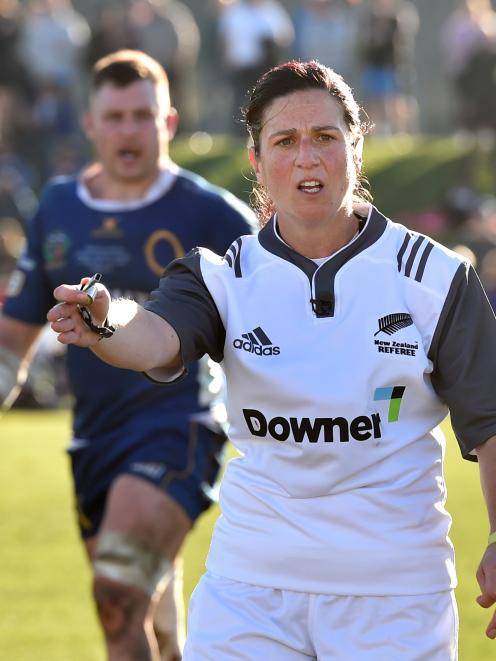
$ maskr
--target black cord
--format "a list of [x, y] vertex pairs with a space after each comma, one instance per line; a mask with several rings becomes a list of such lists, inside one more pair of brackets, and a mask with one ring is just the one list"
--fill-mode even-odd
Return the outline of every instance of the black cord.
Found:
[[[94, 323], [90, 312], [86, 306], [79, 305], [78, 307], [81, 316], [86, 325], [90, 328], [91, 331], [99, 335], [100, 339], [112, 337], [116, 329], [108, 323], [108, 319], [105, 319], [103, 326], [98, 326]], [[97, 294], [96, 283], [100, 282], [102, 277], [100, 273], [97, 273], [80, 287], [81, 291], [86, 291], [91, 304], [92, 303]]]
[[79, 306], [79, 311], [82, 318], [86, 325], [96, 334], [100, 335], [100, 339], [107, 338], [111, 337], [115, 332], [116, 328], [108, 323], [108, 319], [105, 319], [103, 326], [98, 326], [94, 324], [90, 313], [87, 307], [83, 306]]

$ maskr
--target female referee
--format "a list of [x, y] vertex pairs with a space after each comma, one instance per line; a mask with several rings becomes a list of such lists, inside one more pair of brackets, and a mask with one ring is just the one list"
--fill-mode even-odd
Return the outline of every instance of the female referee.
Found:
[[[442, 468], [445, 442], [438, 425], [449, 412], [463, 457], [478, 461], [492, 530], [477, 575], [481, 591], [479, 605], [488, 608], [496, 602], [496, 320], [475, 272], [460, 256], [390, 220], [369, 203], [360, 183], [363, 139], [366, 129], [350, 89], [339, 75], [316, 62], [290, 62], [268, 71], [254, 87], [245, 118], [252, 141], [249, 157], [258, 181], [255, 197], [262, 227], [258, 235], [238, 238], [223, 258], [200, 248], [170, 265], [144, 308], [130, 301], [111, 302], [107, 290], [98, 284], [92, 308], [93, 330], [84, 323], [77, 307], [89, 304], [88, 296], [76, 286], [59, 286], [53, 294], [59, 302], [47, 315], [62, 343], [88, 347], [112, 365], [143, 371], [160, 382], [180, 378], [189, 363], [206, 353], [223, 364], [227, 379], [229, 434], [240, 455], [228, 464], [221, 491], [221, 515], [215, 527], [206, 570], [191, 599], [185, 661], [310, 661], [385, 661], [451, 661], [457, 658], [457, 617], [453, 594], [456, 580]], [[486, 634], [496, 639], [496, 616], [492, 615]]]

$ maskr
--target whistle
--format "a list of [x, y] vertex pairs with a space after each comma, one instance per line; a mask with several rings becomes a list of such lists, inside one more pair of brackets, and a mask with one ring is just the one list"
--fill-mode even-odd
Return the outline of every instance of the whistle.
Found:
[[97, 289], [96, 285], [101, 279], [102, 275], [99, 273], [95, 273], [89, 280], [87, 283], [81, 286], [81, 291], [84, 291], [87, 295], [89, 299], [88, 305], [91, 305], [96, 297], [97, 293]]

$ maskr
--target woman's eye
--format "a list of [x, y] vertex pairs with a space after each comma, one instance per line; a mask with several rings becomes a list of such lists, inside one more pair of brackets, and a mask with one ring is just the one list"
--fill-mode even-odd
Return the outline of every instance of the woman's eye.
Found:
[[283, 138], [276, 143], [276, 145], [281, 146], [287, 146], [293, 143], [291, 142], [293, 141], [291, 137], [285, 137], [287, 138]]
[[320, 134], [318, 137], [319, 141], [324, 142], [329, 142], [335, 139], [333, 135], [327, 134]]

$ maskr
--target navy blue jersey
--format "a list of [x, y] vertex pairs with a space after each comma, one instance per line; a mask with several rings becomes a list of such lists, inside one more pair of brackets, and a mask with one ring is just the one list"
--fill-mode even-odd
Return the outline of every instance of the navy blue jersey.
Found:
[[[45, 324], [47, 311], [54, 305], [53, 289], [61, 283], [77, 283], [82, 276], [102, 272], [103, 281], [114, 297], [123, 295], [142, 302], [156, 286], [165, 267], [173, 259], [183, 255], [196, 245], [203, 245], [223, 254], [235, 237], [252, 232], [253, 216], [247, 206], [225, 191], [211, 185], [199, 176], [179, 169], [174, 175], [165, 171], [143, 200], [124, 203], [92, 200], [80, 182], [73, 178], [58, 178], [49, 184], [42, 195], [39, 209], [29, 228], [27, 247], [11, 279], [3, 314], [18, 320], [34, 324]], [[125, 423], [129, 444], [157, 434], [171, 416], [182, 416], [204, 409], [199, 401], [198, 368], [194, 367], [186, 379], [168, 388], [161, 388], [138, 373], [109, 367], [90, 351], [70, 346], [67, 355], [69, 379], [74, 397], [74, 443], [86, 444], [104, 436], [111, 435]]]

